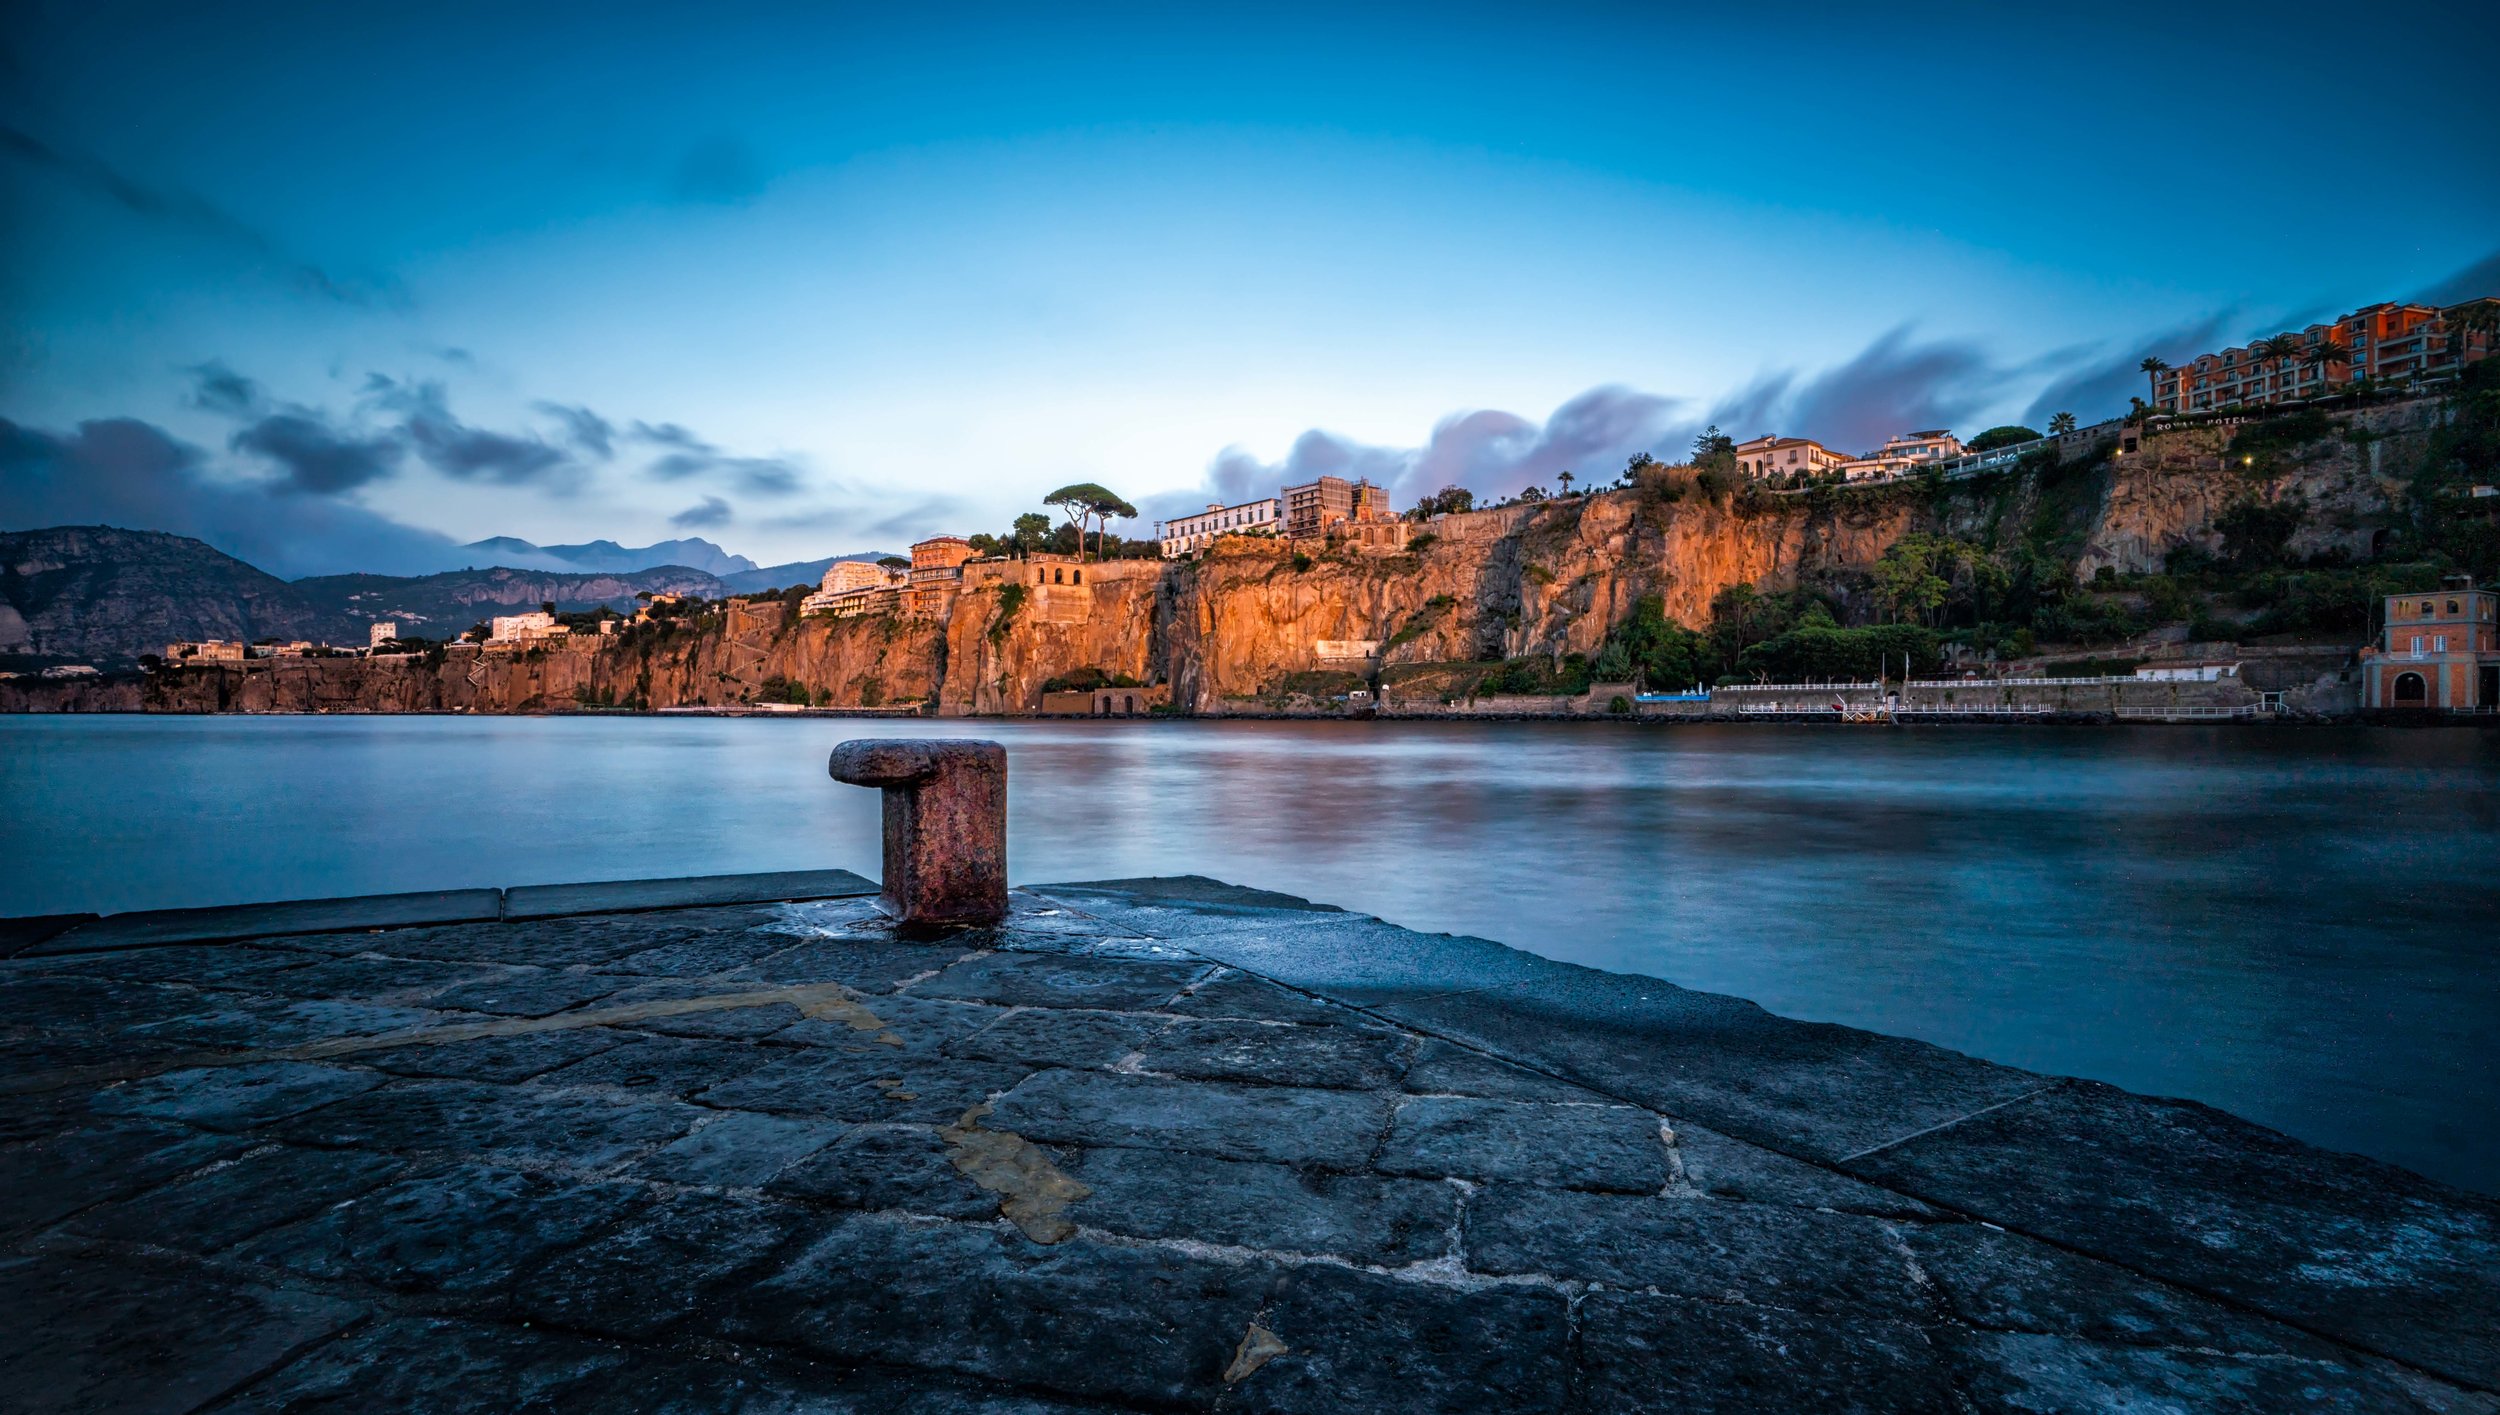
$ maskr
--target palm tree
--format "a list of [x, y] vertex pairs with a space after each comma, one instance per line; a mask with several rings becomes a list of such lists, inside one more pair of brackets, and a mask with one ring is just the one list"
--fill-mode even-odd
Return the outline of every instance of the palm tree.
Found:
[[1558, 481], [1562, 488], [1562, 495], [1568, 496], [1571, 483], [1574, 479], [1574, 474], [1566, 469], [1558, 472]]
[[2270, 361], [2275, 386], [2274, 391], [2279, 393], [2283, 366], [2289, 360], [2299, 357], [2305, 348], [2298, 336], [2289, 332], [2268, 338], [2255, 339], [2250, 346], [2251, 353]]
[[2330, 335], [2313, 345], [2309, 346], [2300, 354], [2304, 363], [2317, 370], [2322, 392], [2327, 382], [2331, 366], [2348, 363], [2351, 351]]
[[2171, 367], [2167, 361], [2157, 356], [2146, 356], [2139, 365], [2139, 369], [2148, 375], [2150, 398], [2148, 406], [2156, 405], [2158, 401], [2158, 385], [2159, 375]]
[[2486, 298], [2445, 311], [2452, 352], [2457, 362], [2462, 366], [2469, 336], [2476, 333], [2491, 336], [2500, 335], [2500, 301]]
[[2075, 431], [2078, 422], [2072, 412], [2058, 412], [2049, 420], [2048, 431], [2051, 436], [2061, 436]]

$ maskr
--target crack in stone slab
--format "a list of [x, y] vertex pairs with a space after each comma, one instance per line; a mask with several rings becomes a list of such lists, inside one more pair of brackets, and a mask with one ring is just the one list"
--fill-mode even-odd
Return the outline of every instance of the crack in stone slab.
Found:
[[1842, 1165], [1953, 1127], [1975, 1118], [2037, 1097], [2064, 1085], [2064, 1081], [2053, 1081], [2048, 1084], [1992, 1104], [1840, 1157], [1832, 1165]]
[[1069, 1205], [1092, 1195], [1093, 1189], [1063, 1173], [1042, 1149], [1013, 1132], [984, 1129], [978, 1123], [992, 1112], [990, 1102], [970, 1107], [957, 1122], [939, 1131], [955, 1168], [984, 1189], [1002, 1196], [1000, 1212], [1034, 1242], [1047, 1245], [1060, 1243], [1078, 1233], [1077, 1225], [1065, 1215]]

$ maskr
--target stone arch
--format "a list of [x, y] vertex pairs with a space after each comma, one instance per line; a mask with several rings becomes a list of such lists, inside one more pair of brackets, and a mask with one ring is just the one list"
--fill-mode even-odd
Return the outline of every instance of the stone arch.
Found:
[[1072, 584], [1079, 585], [1083, 583], [1081, 569], [1071, 571], [1072, 580]]
[[2392, 700], [2396, 706], [2426, 706], [2428, 701], [2426, 678], [2421, 673], [2408, 671], [2399, 674], [2393, 683]]

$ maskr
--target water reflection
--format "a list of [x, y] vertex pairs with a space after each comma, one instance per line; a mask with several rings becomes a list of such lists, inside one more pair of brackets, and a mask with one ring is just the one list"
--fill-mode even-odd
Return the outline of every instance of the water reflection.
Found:
[[[2329, 1145], [2378, 1155], [2484, 1190], [2500, 1190], [2500, 1143], [2486, 1123], [2500, 1101], [2500, 969], [2491, 942], [2500, 913], [2500, 748], [2481, 732], [1686, 728], [1663, 731], [1491, 725], [1019, 723], [955, 726], [1011, 745], [1013, 875], [1020, 881], [1197, 872], [1359, 908], [1417, 928], [1485, 934], [1557, 957], [1749, 997], [1776, 1011], [1912, 1035], [2005, 1062], [2205, 1100]], [[874, 868], [877, 801], [824, 778], [824, 753], [841, 737], [938, 726], [813, 720], [0, 718], [0, 914], [835, 864]]]

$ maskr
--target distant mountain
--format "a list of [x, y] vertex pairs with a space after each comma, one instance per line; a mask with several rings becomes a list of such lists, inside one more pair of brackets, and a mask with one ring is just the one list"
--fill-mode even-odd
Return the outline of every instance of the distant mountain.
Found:
[[581, 544], [542, 546], [515, 537], [494, 537], [460, 546], [454, 556], [475, 556], [467, 563], [474, 568], [504, 567], [567, 572], [619, 573], [676, 565], [724, 577], [758, 569], [749, 557], [732, 554], [703, 538], [674, 539], [639, 548], [628, 548], [604, 539]]
[[120, 667], [175, 640], [260, 638], [363, 639], [365, 631], [321, 611], [292, 585], [193, 539], [162, 533], [84, 526], [0, 533], [0, 654], [30, 655]]
[[748, 594], [773, 589], [785, 589], [796, 584], [820, 582], [827, 569], [835, 563], [843, 561], [874, 561], [889, 556], [893, 552], [871, 551], [800, 562], [794, 562], [722, 576], [722, 582], [730, 593]]
[[401, 624], [403, 633], [433, 638], [453, 636], [484, 617], [550, 601], [570, 612], [601, 605], [630, 610], [639, 591], [686, 593], [715, 598], [730, 592], [720, 578], [699, 570], [673, 566], [604, 573], [564, 573], [505, 566], [416, 577], [340, 574], [287, 583], [189, 537], [105, 527], [63, 527], [0, 534], [0, 653], [120, 667], [177, 640], [297, 638], [343, 645], [363, 645], [369, 624], [385, 617]]

